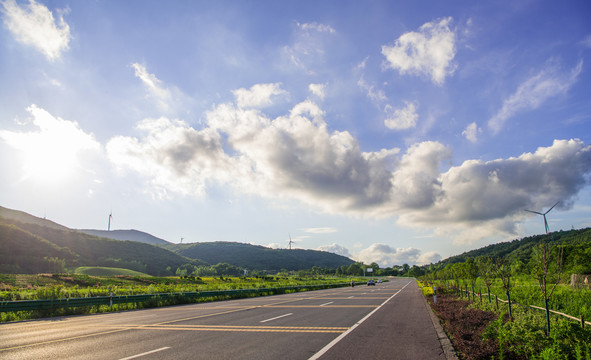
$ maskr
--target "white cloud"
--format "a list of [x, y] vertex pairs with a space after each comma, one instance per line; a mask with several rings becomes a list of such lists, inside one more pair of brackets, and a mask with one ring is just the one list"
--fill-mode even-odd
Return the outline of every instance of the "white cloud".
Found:
[[435, 84], [440, 85], [444, 83], [446, 76], [453, 74], [455, 67], [453, 63], [453, 59], [455, 55], [455, 32], [449, 28], [452, 18], [450, 17], [436, 21], [426, 23], [420, 27], [419, 32], [409, 32], [404, 34], [397, 39], [394, 46], [390, 46], [386, 45], [382, 46], [382, 53], [386, 58], [387, 61], [386, 66], [395, 70], [399, 70], [402, 74], [406, 73], [423, 74], [428, 75]]
[[46, 56], [51, 62], [61, 57], [61, 53], [68, 49], [71, 38], [70, 30], [69, 26], [60, 14], [57, 23], [51, 11], [44, 5], [31, 0], [27, 6], [20, 7], [14, 0], [7, 0], [2, 2], [5, 24], [18, 41], [26, 45], [31, 45]]
[[135, 76], [139, 78], [143, 83], [151, 95], [155, 97], [158, 101], [161, 108], [167, 109], [172, 98], [171, 91], [163, 86], [161, 81], [153, 74], [149, 73], [144, 65], [137, 63], [133, 63], [131, 66], [133, 67], [135, 72]]
[[334, 243], [333, 244], [320, 246], [315, 250], [325, 251], [328, 252], [333, 253], [347, 257], [351, 258], [351, 255], [348, 249], [341, 245]]
[[333, 36], [337, 33], [330, 25], [315, 23], [302, 23], [296, 22], [297, 30], [294, 35], [294, 40], [292, 44], [283, 47], [283, 55], [290, 64], [304, 71], [309, 74], [316, 74], [312, 68], [324, 63], [326, 42], [329, 36]]
[[339, 209], [352, 209], [382, 202], [384, 194], [384, 186], [387, 190], [390, 175], [385, 166], [389, 159], [397, 150], [383, 150], [378, 152], [364, 153], [360, 151], [358, 142], [346, 131], [329, 131], [323, 119], [324, 113], [317, 105], [308, 100], [295, 105], [287, 116], [281, 116], [273, 120], [256, 111], [239, 109], [229, 104], [220, 105], [207, 114], [209, 126], [227, 135], [228, 144], [245, 159], [252, 161], [253, 176], [257, 179], [251, 183], [255, 186], [251, 191], [260, 195], [276, 197], [291, 197], [324, 208], [327, 212]]
[[303, 231], [309, 233], [318, 234], [322, 234], [333, 233], [338, 232], [338, 229], [330, 227], [317, 227], [315, 228], [306, 228], [300, 229]]
[[491, 161], [471, 160], [442, 172], [441, 168], [452, 159], [452, 150], [439, 142], [427, 141], [410, 145], [403, 154], [396, 148], [363, 153], [357, 140], [347, 131], [330, 131], [324, 120], [324, 112], [317, 104], [307, 100], [297, 104], [285, 115], [271, 118], [257, 109], [239, 107], [232, 103], [220, 104], [206, 114], [207, 127], [197, 131], [181, 121], [163, 118], [143, 121], [139, 126], [146, 134], [142, 138], [120, 137], [112, 139], [107, 146], [112, 161], [120, 167], [132, 169], [148, 177], [154, 193], [162, 194], [166, 191], [199, 196], [207, 192], [208, 184], [229, 186], [239, 193], [252, 194], [271, 199], [294, 199], [317, 210], [335, 214], [346, 214], [367, 217], [397, 217], [399, 224], [432, 229], [437, 236], [450, 236], [473, 241], [492, 235], [515, 234], [517, 224], [525, 218], [524, 208], [535, 209], [553, 205], [559, 199], [566, 208], [588, 182], [591, 171], [591, 146], [586, 146], [579, 140], [556, 140], [553, 145], [518, 157]]
[[466, 128], [462, 133], [470, 142], [475, 143], [478, 141], [478, 134], [482, 132], [482, 129], [478, 127], [476, 123], [472, 121]]
[[441, 256], [434, 252], [424, 253], [419, 249], [411, 247], [405, 248], [394, 248], [386, 244], [380, 243], [376, 243], [360, 251], [356, 258], [358, 260], [366, 264], [376, 262], [381, 268], [388, 267], [395, 265], [400, 265], [407, 264], [412, 265], [417, 264], [422, 265], [441, 260]]
[[332, 34], [336, 33], [335, 29], [330, 26], [330, 25], [315, 23], [299, 23], [298, 21], [297, 26], [301, 29], [307, 31], [327, 32]]
[[562, 208], [569, 208], [579, 191], [588, 184], [591, 171], [591, 146], [586, 146], [578, 139], [573, 140], [555, 140], [551, 147], [539, 147], [535, 153], [525, 153], [516, 158], [500, 159], [491, 161], [469, 160], [460, 165], [451, 168], [437, 178], [437, 191], [428, 206], [414, 210], [409, 207], [405, 208], [399, 219], [399, 223], [411, 226], [425, 226], [435, 228], [439, 235], [453, 236], [461, 242], [473, 242], [492, 235], [507, 236], [516, 235], [516, 225], [528, 215], [523, 209], [540, 209], [552, 205], [560, 200]]
[[374, 102], [379, 103], [387, 100], [387, 98], [384, 91], [380, 89], [376, 89], [375, 85], [373, 85], [367, 84], [362, 76], [358, 81], [358, 86], [363, 90], [366, 92], [366, 96]]
[[225, 154], [222, 148], [220, 136], [217, 132], [211, 129], [195, 130], [182, 121], [160, 118], [158, 119], [147, 119], [138, 124], [138, 129], [146, 133], [143, 139], [121, 136], [114, 137], [107, 143], [107, 153], [112, 162], [120, 169], [130, 169], [148, 177], [150, 186], [149, 191], [156, 197], [166, 197], [170, 196], [169, 192], [185, 195], [201, 196], [206, 192], [208, 182], [226, 183], [234, 176], [238, 176], [239, 167], [235, 165], [235, 160]]
[[243, 108], [251, 107], [254, 108], [259, 108], [268, 106], [272, 104], [272, 97], [288, 93], [286, 91], [281, 89], [281, 84], [277, 83], [270, 83], [268, 84], [255, 84], [249, 89], [241, 88], [233, 91], [238, 107]]
[[520, 84], [515, 93], [505, 100], [501, 109], [489, 120], [488, 125], [495, 135], [501, 131], [506, 121], [517, 113], [521, 111], [536, 109], [551, 97], [561, 94], [566, 93], [576, 81], [582, 69], [582, 61], [568, 73], [561, 72], [558, 66], [551, 62], [541, 71]]
[[590, 48], [591, 48], [591, 35], [587, 35], [589, 36], [586, 36], [584, 40], [582, 40], [582, 43], [585, 47]]
[[386, 118], [384, 122], [385, 126], [393, 130], [402, 130], [410, 128], [415, 127], [417, 122], [418, 116], [416, 109], [415, 103], [411, 102], [405, 102], [406, 107], [399, 109], [395, 109], [388, 105], [387, 104], [385, 108]]
[[326, 93], [325, 95], [326, 89], [326, 85], [324, 84], [310, 84], [309, 86], [309, 90], [313, 95], [317, 96], [320, 100], [324, 100]]

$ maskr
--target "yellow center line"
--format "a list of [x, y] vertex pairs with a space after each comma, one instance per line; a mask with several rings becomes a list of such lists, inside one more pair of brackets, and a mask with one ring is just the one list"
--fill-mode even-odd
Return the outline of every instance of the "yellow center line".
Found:
[[219, 328], [211, 327], [197, 328], [181, 326], [164, 327], [156, 326], [152, 326], [148, 327], [140, 327], [136, 330], [158, 330], [181, 331], [207, 331], [230, 332], [267, 332], [300, 333], [342, 333], [347, 330], [333, 330], [311, 329], [268, 329], [255, 327], [247, 328]]
[[350, 328], [348, 327], [344, 327], [300, 326], [270, 326], [248, 325], [203, 325], [205, 324], [197, 325], [151, 325], [147, 326], [139, 324], [137, 325], [126, 325], [121, 327], [128, 329], [152, 329], [150, 328], [169, 329], [183, 328], [192, 329], [201, 329], [199, 328], [208, 329], [254, 329], [277, 330], [333, 330], [344, 331]]

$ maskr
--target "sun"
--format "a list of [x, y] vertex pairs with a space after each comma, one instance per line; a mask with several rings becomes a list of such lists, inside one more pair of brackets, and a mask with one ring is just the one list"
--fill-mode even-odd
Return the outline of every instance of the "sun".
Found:
[[0, 131], [0, 138], [19, 151], [22, 164], [22, 173], [21, 180], [26, 181], [32, 181], [38, 183], [60, 183], [72, 177], [75, 172], [83, 166], [80, 157], [84, 152], [100, 149], [100, 145], [93, 136], [82, 131], [76, 122], [69, 121], [53, 116], [45, 110], [33, 105], [27, 109], [33, 117], [32, 122], [37, 129], [27, 132]]

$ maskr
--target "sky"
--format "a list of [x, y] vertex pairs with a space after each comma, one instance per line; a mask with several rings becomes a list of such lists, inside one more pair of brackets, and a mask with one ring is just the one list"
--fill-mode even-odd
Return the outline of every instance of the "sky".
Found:
[[31, 1], [0, 0], [0, 205], [43, 217], [75, 229], [107, 229], [111, 213], [111, 229], [137, 229], [172, 242], [235, 241], [286, 249], [291, 238], [297, 248], [325, 250], [384, 267], [404, 264], [427, 264], [486, 245], [544, 233], [543, 217], [524, 210], [545, 212], [557, 203], [547, 216], [551, 231], [591, 227], [591, 1], [307, 1]]

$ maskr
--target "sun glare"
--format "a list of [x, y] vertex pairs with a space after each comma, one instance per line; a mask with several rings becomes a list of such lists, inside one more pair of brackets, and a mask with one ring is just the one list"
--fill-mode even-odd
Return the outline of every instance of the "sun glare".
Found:
[[79, 157], [82, 151], [99, 149], [100, 145], [93, 136], [85, 133], [79, 128], [77, 123], [54, 117], [44, 110], [33, 105], [27, 109], [33, 116], [33, 124], [40, 130], [28, 132], [16, 132], [2, 131], [0, 135], [7, 143], [21, 152], [21, 157], [23, 173], [21, 179], [25, 181], [33, 181], [39, 183], [51, 183], [62, 182], [72, 177], [76, 169], [82, 166]]

